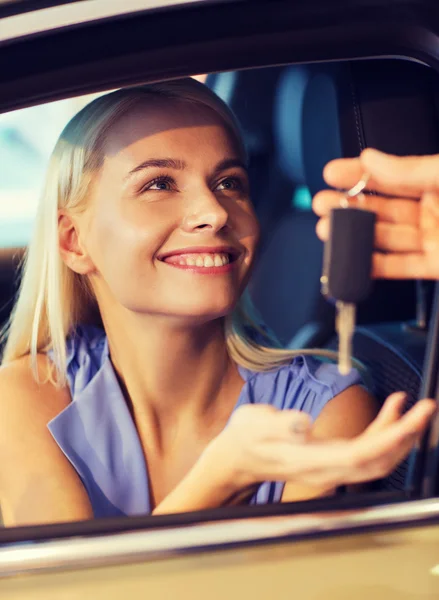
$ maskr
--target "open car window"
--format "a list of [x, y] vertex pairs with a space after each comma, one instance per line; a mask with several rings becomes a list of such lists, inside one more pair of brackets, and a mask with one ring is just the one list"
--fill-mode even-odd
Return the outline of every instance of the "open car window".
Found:
[[[32, 65], [43, 55], [29, 53], [29, 64], [18, 63], [17, 74], [9, 67], [0, 86], [0, 107], [37, 105], [0, 115], [0, 323], [6, 325], [17, 290], [17, 257], [30, 239], [48, 158], [56, 138], [68, 120], [88, 99], [89, 93], [147, 81], [166, 80], [211, 69], [205, 84], [225, 100], [238, 117], [250, 157], [249, 175], [255, 209], [261, 224], [261, 249], [248, 290], [265, 330], [269, 330], [284, 349], [338, 349], [334, 326], [334, 306], [320, 295], [322, 247], [315, 236], [316, 218], [311, 209], [311, 197], [324, 186], [321, 169], [330, 158], [357, 155], [366, 144], [405, 154], [438, 152], [435, 99], [437, 76], [432, 67], [437, 65], [431, 52], [431, 66], [426, 66], [427, 44], [408, 52], [415, 35], [401, 49], [402, 32], [393, 44], [393, 29], [400, 22], [383, 8], [383, 23], [372, 28], [362, 12], [348, 32], [356, 41], [350, 52], [342, 53], [339, 44], [344, 27], [339, 15], [327, 24], [336, 24], [337, 36], [320, 37], [326, 21], [321, 19], [323, 2], [310, 14], [312, 1], [295, 20], [289, 12], [277, 25], [287, 3], [275, 2], [279, 15], [269, 12], [258, 20], [258, 9], [246, 16], [241, 3], [230, 2], [231, 12], [202, 23], [195, 12], [182, 10], [166, 44], [161, 21], [136, 13], [137, 34], [130, 36], [123, 32], [132, 31], [113, 14], [89, 19], [99, 34], [99, 18], [111, 17], [105, 26], [115, 44], [102, 44], [99, 36], [88, 38], [87, 27], [81, 28], [79, 20], [53, 23], [58, 42], [66, 25], [72, 42], [84, 34], [83, 50], [70, 56], [68, 44], [62, 52], [47, 54], [48, 68], [39, 84]], [[436, 500], [420, 500], [437, 494], [435, 452], [427, 453], [425, 443], [390, 473], [358, 491], [339, 486], [334, 496], [290, 504], [249, 505], [158, 517], [145, 514], [91, 519], [86, 522], [0, 529], [0, 575], [21, 572], [20, 559], [26, 569], [77, 567], [137, 559], [143, 560], [203, 550], [272, 541], [289, 541], [417, 524], [438, 523]], [[431, 361], [425, 378], [424, 362], [438, 341], [426, 327], [432, 310], [433, 285], [406, 281], [378, 281], [369, 299], [359, 307], [353, 352], [368, 372], [372, 390], [380, 405], [391, 392], [401, 389], [407, 392], [407, 409], [436, 387], [438, 360]], [[44, 27], [17, 20], [19, 27], [0, 34], [6, 64], [21, 48], [14, 38], [39, 32], [44, 38]], [[310, 24], [315, 25], [313, 53], [299, 46], [307, 36]], [[73, 96], [82, 92], [88, 95], [37, 106], [45, 98]], [[108, 48], [103, 67], [96, 57], [97, 48]], [[413, 56], [415, 61], [383, 58], [401, 54]], [[193, 28], [193, 39], [202, 31], [202, 43], [185, 40]], [[16, 76], [23, 85], [18, 94], [13, 87]], [[432, 323], [438, 329], [439, 311], [436, 307]], [[245, 39], [241, 35], [249, 22], [253, 28]], [[33, 39], [23, 40], [23, 48], [32, 49]], [[377, 43], [376, 51], [364, 42], [367, 38]], [[215, 2], [206, 2], [215, 17]], [[254, 60], [246, 54], [251, 46], [254, 50]], [[124, 45], [116, 35], [127, 35]], [[184, 528], [191, 530], [185, 542]], [[292, 33], [292, 20], [299, 29]], [[431, 446], [438, 447], [433, 434]], [[76, 543], [69, 548], [69, 537]]]
[[[325, 186], [322, 176], [323, 166], [330, 160], [342, 155], [355, 127], [355, 112], [348, 119], [342, 103], [352, 92], [348, 76], [364, 88], [364, 94], [377, 89], [382, 97], [381, 110], [394, 119], [396, 126], [403, 122], [407, 111], [413, 112], [418, 104], [428, 102], [432, 75], [428, 68], [402, 61], [388, 60], [334, 65], [285, 66], [241, 71], [213, 73], [196, 77], [225, 101], [238, 118], [249, 157], [249, 175], [253, 205], [261, 226], [260, 252], [248, 287], [249, 295], [263, 326], [284, 348], [337, 350], [337, 339], [334, 328], [334, 306], [321, 295], [320, 286], [323, 247], [315, 233], [317, 218], [312, 211], [312, 196]], [[26, 247], [30, 239], [50, 154], [59, 135], [72, 116], [100, 93], [36, 106], [2, 114], [0, 120], [0, 243], [5, 250]], [[370, 298], [359, 308], [358, 319], [359, 328], [354, 337], [354, 356], [366, 367], [365, 381], [381, 406], [388, 395], [402, 387], [408, 394], [408, 408], [416, 402], [420, 394], [422, 365], [426, 348], [427, 330], [411, 333], [403, 323], [416, 320], [416, 287], [414, 282], [377, 282]], [[406, 461], [382, 481], [370, 483], [369, 494], [406, 493], [410, 461]], [[17, 280], [16, 263], [3, 264], [2, 321], [6, 323], [12, 304], [14, 286]], [[408, 72], [412, 76], [411, 97], [401, 100], [393, 94], [406, 78]], [[407, 146], [411, 143], [412, 131], [422, 126], [418, 123], [405, 131]], [[424, 290], [425, 310], [430, 310], [431, 288]], [[387, 89], [382, 82], [392, 79], [393, 87]], [[358, 106], [368, 101], [358, 93]], [[392, 300], [397, 294], [399, 300], [397, 308]], [[436, 143], [427, 136], [425, 144]], [[370, 119], [380, 120], [381, 113]], [[339, 489], [340, 499], [345, 492]]]

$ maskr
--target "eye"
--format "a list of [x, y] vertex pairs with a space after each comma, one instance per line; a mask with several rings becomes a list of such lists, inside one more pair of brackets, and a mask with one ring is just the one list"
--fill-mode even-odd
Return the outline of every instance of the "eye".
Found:
[[215, 189], [221, 191], [239, 190], [243, 190], [245, 187], [244, 183], [241, 178], [237, 177], [227, 177], [218, 183]]
[[175, 183], [171, 177], [167, 176], [160, 176], [150, 181], [141, 188], [140, 192], [151, 191], [168, 191], [172, 190], [172, 187]]

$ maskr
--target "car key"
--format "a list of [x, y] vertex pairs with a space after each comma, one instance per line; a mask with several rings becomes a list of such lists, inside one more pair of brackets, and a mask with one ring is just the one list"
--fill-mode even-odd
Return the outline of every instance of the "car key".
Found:
[[356, 305], [367, 298], [371, 288], [372, 282], [371, 275], [376, 215], [372, 212], [359, 207], [349, 207], [349, 198], [362, 197], [362, 193], [367, 183], [367, 179], [363, 178], [354, 188], [347, 193], [341, 204], [342, 208], [332, 209], [330, 219], [330, 236], [324, 247], [323, 272], [321, 279], [323, 295], [329, 299], [335, 301], [336, 311], [336, 329], [339, 341], [339, 372], [344, 375], [348, 374], [352, 367], [352, 341], [356, 320]]

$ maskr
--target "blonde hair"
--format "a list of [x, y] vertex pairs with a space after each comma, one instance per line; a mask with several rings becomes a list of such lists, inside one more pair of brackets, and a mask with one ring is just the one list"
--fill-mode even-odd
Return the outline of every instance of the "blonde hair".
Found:
[[[58, 384], [66, 383], [66, 338], [78, 324], [98, 313], [96, 302], [85, 279], [68, 268], [61, 259], [58, 244], [58, 210], [80, 211], [85, 208], [91, 184], [103, 161], [103, 145], [111, 126], [134, 107], [150, 99], [166, 98], [189, 102], [208, 107], [219, 115], [245, 156], [245, 152], [237, 121], [227, 105], [204, 85], [192, 79], [185, 79], [118, 90], [95, 99], [81, 110], [65, 127], [52, 153], [45, 183], [37, 214], [34, 233], [24, 259], [19, 294], [8, 325], [3, 334], [7, 339], [3, 357], [4, 364], [29, 354], [36, 375], [37, 354], [51, 350], [56, 371], [55, 379]], [[293, 351], [280, 349], [254, 316], [245, 294], [233, 313], [225, 318], [225, 335], [230, 356], [241, 366], [258, 371], [267, 371], [288, 363], [299, 354], [314, 354], [334, 358], [334, 353], [320, 350]], [[261, 345], [255, 341], [255, 331], [268, 345]]]

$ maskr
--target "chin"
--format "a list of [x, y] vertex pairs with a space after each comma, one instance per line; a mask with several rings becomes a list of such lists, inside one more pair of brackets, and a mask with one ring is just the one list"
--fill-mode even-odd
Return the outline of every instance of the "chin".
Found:
[[232, 301], [221, 303], [217, 302], [214, 304], [210, 303], [209, 305], [192, 305], [189, 310], [181, 311], [185, 314], [180, 313], [182, 317], [193, 321], [194, 324], [198, 324], [216, 320], [227, 316], [232, 313], [235, 308], [238, 300], [234, 298]]

